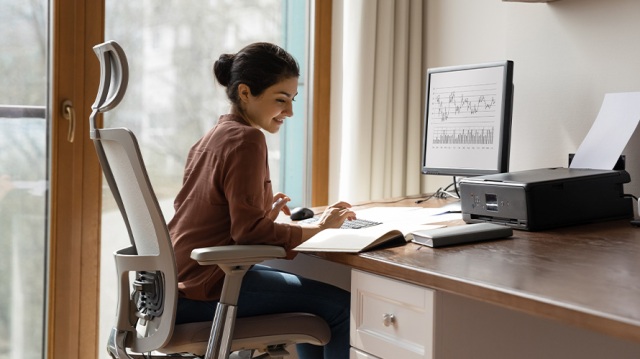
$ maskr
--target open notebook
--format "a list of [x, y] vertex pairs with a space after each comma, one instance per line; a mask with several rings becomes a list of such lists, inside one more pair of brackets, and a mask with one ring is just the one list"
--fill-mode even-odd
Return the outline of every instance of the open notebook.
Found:
[[356, 253], [366, 251], [392, 241], [407, 242], [413, 239], [412, 232], [438, 228], [444, 226], [430, 223], [460, 218], [460, 214], [455, 214], [455, 218], [451, 217], [449, 213], [442, 213], [443, 210], [417, 207], [373, 207], [356, 211], [356, 216], [374, 224], [370, 226], [358, 229], [344, 228], [324, 230], [294, 249], [298, 251], [324, 252], [341, 252]]

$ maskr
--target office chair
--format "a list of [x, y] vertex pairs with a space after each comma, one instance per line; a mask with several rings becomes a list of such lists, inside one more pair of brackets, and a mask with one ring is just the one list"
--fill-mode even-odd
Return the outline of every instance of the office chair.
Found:
[[229, 358], [232, 352], [235, 357], [250, 357], [256, 350], [260, 358], [281, 357], [288, 354], [285, 348], [289, 344], [306, 343], [324, 346], [330, 338], [330, 331], [325, 321], [314, 315], [306, 313], [289, 313], [236, 319], [236, 307], [243, 276], [251, 266], [264, 260], [285, 257], [285, 250], [280, 247], [264, 245], [235, 245], [196, 249], [190, 256], [202, 265], [218, 265], [225, 273], [223, 291], [213, 321], [175, 325], [177, 297], [177, 273], [173, 249], [166, 224], [147, 174], [135, 135], [128, 128], [100, 128], [96, 125], [98, 114], [113, 110], [123, 98], [128, 82], [128, 65], [124, 51], [116, 42], [110, 41], [93, 47], [100, 61], [101, 76], [99, 90], [90, 115], [90, 137], [93, 141], [103, 172], [126, 225], [131, 245], [114, 253], [118, 280], [118, 305], [115, 324], [110, 333], [107, 349], [112, 358], [147, 358], [158, 355], [181, 357]]

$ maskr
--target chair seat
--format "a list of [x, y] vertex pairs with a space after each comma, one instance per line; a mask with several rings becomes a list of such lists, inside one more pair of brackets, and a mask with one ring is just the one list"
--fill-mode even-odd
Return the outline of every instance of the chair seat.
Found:
[[[324, 320], [314, 315], [306, 313], [283, 313], [281, 314], [266, 315], [243, 318], [237, 318], [234, 329], [234, 335], [232, 345], [232, 351], [247, 349], [264, 348], [272, 345], [302, 343], [307, 343], [317, 345], [324, 345], [330, 341], [330, 329]], [[192, 353], [198, 355], [204, 355], [211, 330], [212, 322], [196, 322], [176, 325], [169, 343], [157, 351], [164, 353]]]

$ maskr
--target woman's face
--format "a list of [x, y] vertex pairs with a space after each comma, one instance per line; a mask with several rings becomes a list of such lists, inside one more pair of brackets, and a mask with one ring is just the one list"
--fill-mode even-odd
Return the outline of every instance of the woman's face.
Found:
[[292, 77], [277, 83], [269, 87], [259, 96], [253, 96], [246, 85], [241, 84], [239, 88], [239, 93], [244, 105], [244, 112], [248, 120], [252, 126], [262, 129], [270, 133], [277, 133], [284, 122], [284, 118], [293, 116], [292, 103], [297, 93], [298, 81], [298, 77]]

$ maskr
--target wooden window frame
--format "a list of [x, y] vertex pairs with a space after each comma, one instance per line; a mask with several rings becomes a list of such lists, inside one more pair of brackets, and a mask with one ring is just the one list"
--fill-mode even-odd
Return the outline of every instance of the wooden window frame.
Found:
[[[45, 345], [46, 358], [57, 359], [94, 358], [98, 355], [100, 236], [101, 194], [101, 172], [93, 144], [89, 137], [88, 119], [91, 111], [91, 105], [96, 95], [100, 76], [99, 63], [91, 48], [104, 40], [104, 0], [50, 0], [50, 90], [49, 94], [50, 144], [50, 177], [47, 299]], [[62, 116], [61, 103], [66, 100], [71, 101], [75, 115], [75, 131], [73, 143], [68, 141], [69, 121]]]
[[313, 98], [313, 131], [312, 162], [312, 180], [311, 201], [313, 206], [321, 206], [328, 205], [329, 181], [329, 145], [330, 123], [331, 51], [332, 21], [332, 0], [315, 0], [314, 40]]

